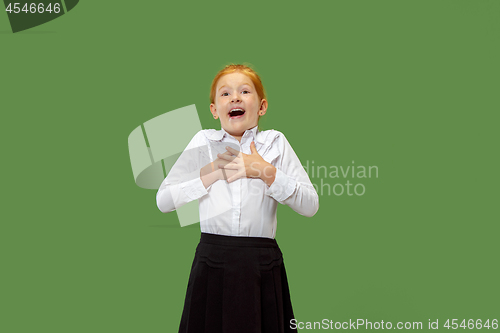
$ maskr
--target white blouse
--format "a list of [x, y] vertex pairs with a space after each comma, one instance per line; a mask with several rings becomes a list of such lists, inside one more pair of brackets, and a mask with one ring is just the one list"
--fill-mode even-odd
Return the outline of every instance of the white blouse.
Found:
[[[286, 204], [299, 214], [310, 217], [316, 213], [319, 207], [318, 195], [302, 165], [283, 133], [275, 130], [258, 131], [257, 126], [243, 133], [241, 143], [223, 129], [219, 131], [211, 129], [198, 131], [172, 168], [160, 187], [156, 197], [158, 208], [165, 213], [171, 212], [189, 202], [198, 199], [201, 231], [206, 233], [235, 236], [245, 236], [275, 238], [277, 223], [277, 203]], [[205, 189], [200, 176], [200, 168], [217, 159], [217, 154], [226, 152], [225, 146], [229, 146], [246, 154], [251, 154], [250, 143], [255, 140], [256, 149], [263, 159], [276, 167], [276, 176], [274, 182], [269, 187], [260, 178], [242, 178], [230, 183], [224, 180], [218, 180]]]

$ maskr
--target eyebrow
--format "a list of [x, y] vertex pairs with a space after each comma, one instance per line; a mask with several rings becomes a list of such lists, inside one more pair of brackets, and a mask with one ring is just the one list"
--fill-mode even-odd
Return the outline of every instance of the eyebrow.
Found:
[[[246, 85], [250, 87], [252, 86], [248, 83], [245, 83], [240, 86], [242, 86]], [[219, 91], [224, 87], [226, 86], [224, 85], [220, 87], [218, 91]]]

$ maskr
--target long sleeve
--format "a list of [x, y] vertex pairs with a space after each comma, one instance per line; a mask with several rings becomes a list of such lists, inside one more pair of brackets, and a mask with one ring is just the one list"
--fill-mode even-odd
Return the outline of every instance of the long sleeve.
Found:
[[319, 200], [318, 195], [300, 161], [288, 141], [283, 134], [280, 134], [280, 139], [278, 143], [279, 147], [282, 152], [281, 157], [278, 161], [276, 166], [276, 176], [274, 181], [269, 188], [266, 189], [266, 194], [272, 197], [277, 201], [290, 207], [299, 214], [309, 217], [315, 215], [319, 208]]
[[156, 196], [157, 205], [160, 211], [164, 213], [171, 212], [189, 202], [200, 198], [207, 194], [210, 187], [206, 190], [200, 177], [200, 169], [209, 162], [208, 159], [207, 147], [204, 142], [201, 130], [195, 135], [186, 148], [177, 160], [160, 186]]

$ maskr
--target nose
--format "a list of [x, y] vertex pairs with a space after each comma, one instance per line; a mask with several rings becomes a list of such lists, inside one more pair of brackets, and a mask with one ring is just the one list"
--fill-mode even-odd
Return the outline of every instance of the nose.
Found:
[[241, 99], [239, 94], [237, 93], [235, 94], [233, 94], [232, 99], [231, 101], [234, 102], [241, 102]]

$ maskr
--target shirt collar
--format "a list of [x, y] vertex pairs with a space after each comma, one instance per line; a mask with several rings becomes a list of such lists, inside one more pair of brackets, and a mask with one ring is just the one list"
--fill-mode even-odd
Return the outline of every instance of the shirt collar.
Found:
[[[253, 137], [254, 142], [255, 141], [263, 144], [265, 142], [265, 138], [263, 137], [262, 132], [258, 130], [258, 126], [256, 126], [252, 128], [245, 131], [242, 137], [249, 136]], [[212, 131], [206, 136], [211, 140], [216, 141], [220, 141], [227, 135], [231, 135], [228, 133], [222, 128], [221, 130], [217, 131]]]

